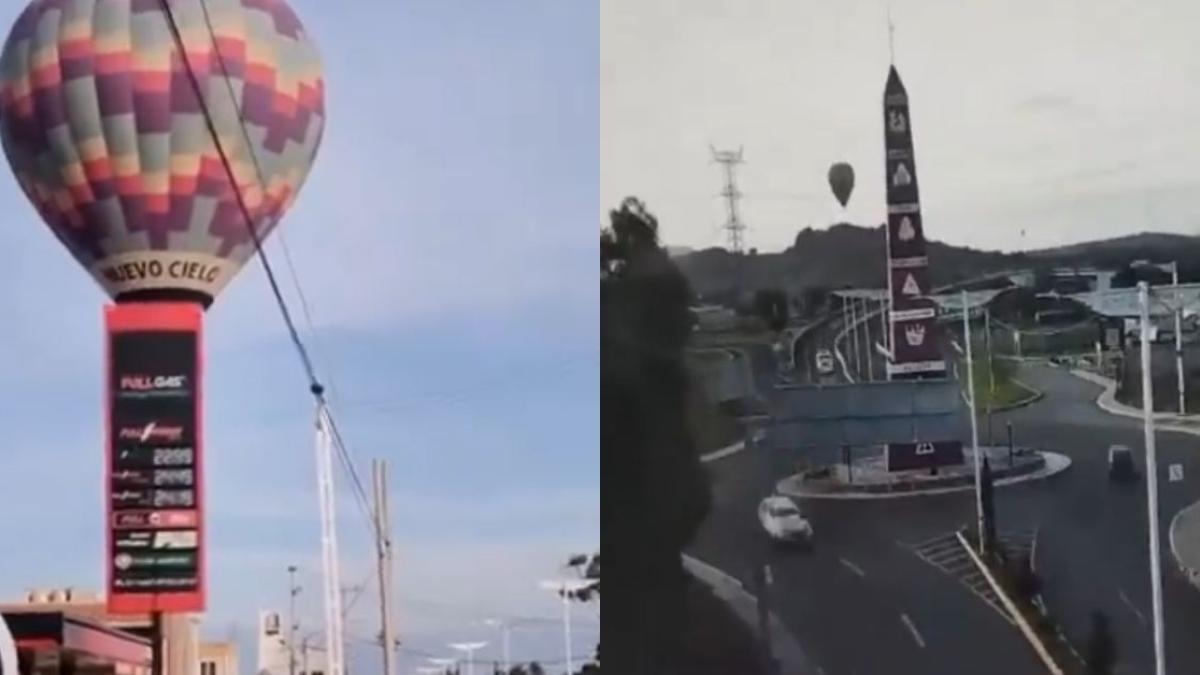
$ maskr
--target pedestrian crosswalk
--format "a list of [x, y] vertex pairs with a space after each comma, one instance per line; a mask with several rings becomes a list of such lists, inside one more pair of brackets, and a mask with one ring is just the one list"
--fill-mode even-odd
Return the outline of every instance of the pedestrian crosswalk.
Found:
[[[1011, 624], [1015, 624], [988, 581], [979, 570], [959, 540], [955, 531], [950, 531], [918, 543], [905, 545], [918, 557], [957, 581], [995, 610], [998, 614]], [[1002, 531], [997, 533], [997, 539], [1010, 556], [1034, 555], [1037, 530], [1028, 530]]]

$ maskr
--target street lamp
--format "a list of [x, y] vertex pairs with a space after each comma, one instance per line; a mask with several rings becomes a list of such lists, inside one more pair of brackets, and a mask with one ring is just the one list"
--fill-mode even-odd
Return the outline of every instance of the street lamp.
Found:
[[511, 671], [510, 662], [509, 637], [510, 633], [510, 623], [500, 619], [489, 618], [484, 620], [483, 623], [491, 627], [497, 628], [501, 631], [502, 639], [503, 672], [507, 675]]
[[570, 606], [571, 596], [579, 591], [592, 586], [595, 582], [591, 580], [568, 579], [552, 581], [543, 581], [538, 585], [543, 589], [557, 593], [562, 598], [563, 608], [566, 664], [568, 673], [574, 672], [572, 654], [570, 620]]
[[289, 675], [296, 675], [295, 633], [298, 628], [298, 624], [296, 620], [296, 609], [295, 611], [296, 598], [301, 589], [295, 582], [295, 576], [298, 569], [296, 565], [289, 565], [287, 569], [289, 576], [289, 625], [288, 640], [289, 662]]
[[431, 663], [439, 667], [442, 673], [450, 670], [451, 667], [457, 665], [457, 659], [451, 658], [442, 658], [428, 657], [427, 660]]
[[473, 675], [473, 663], [474, 653], [488, 644], [486, 641], [478, 641], [480, 642], [462, 643], [449, 643], [450, 648], [460, 651], [465, 652], [467, 656], [467, 671], [468, 675]]
[[1131, 263], [1131, 267], [1138, 268], [1152, 267], [1171, 272], [1174, 301], [1174, 306], [1170, 308], [1174, 316], [1174, 329], [1178, 400], [1178, 410], [1180, 415], [1186, 414], [1185, 385], [1181, 329], [1182, 309], [1182, 303], [1178, 288], [1179, 284], [1178, 265], [1177, 260], [1169, 263], [1154, 264], [1144, 260], [1139, 260]]
[[1164, 623], [1159, 535], [1159, 506], [1158, 499], [1156, 445], [1153, 414], [1153, 393], [1150, 376], [1151, 356], [1148, 340], [1149, 323], [1149, 286], [1144, 282], [1139, 282], [1138, 286], [1141, 332], [1140, 354], [1141, 358], [1143, 415], [1148, 509], [1153, 621], [1153, 632], [1156, 675], [1165, 675]]

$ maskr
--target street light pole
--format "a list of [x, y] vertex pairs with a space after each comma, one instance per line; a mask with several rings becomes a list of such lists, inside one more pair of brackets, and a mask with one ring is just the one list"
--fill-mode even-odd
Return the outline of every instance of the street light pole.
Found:
[[294, 565], [286, 567], [289, 574], [289, 627], [288, 640], [289, 662], [289, 675], [296, 675], [295, 633], [298, 627], [295, 607], [296, 601], [296, 597], [300, 591], [299, 587], [295, 583], [295, 575], [298, 568]]
[[456, 650], [465, 652], [467, 656], [467, 675], [473, 675], [474, 653], [488, 644], [486, 641], [467, 643], [450, 643], [449, 646]]
[[1178, 410], [1180, 415], [1186, 414], [1185, 379], [1183, 356], [1181, 324], [1182, 306], [1179, 290], [1178, 262], [1171, 262], [1172, 276], [1172, 283], [1174, 291], [1174, 324], [1175, 350], [1178, 392]]
[[990, 309], [984, 306], [985, 328], [985, 342], [987, 353], [989, 376], [989, 398], [987, 404], [987, 446], [991, 447], [993, 443], [993, 407], [995, 398], [996, 388], [993, 353], [992, 346], [992, 338], [990, 326]]
[[502, 639], [502, 647], [503, 671], [504, 675], [508, 675], [511, 669], [510, 662], [509, 636], [510, 632], [510, 627], [508, 621], [497, 619], [487, 619], [483, 622], [490, 626], [497, 627], [501, 631]]
[[977, 531], [981, 556], [984, 552], [984, 516], [982, 500], [982, 460], [978, 440], [978, 429], [976, 409], [976, 394], [974, 384], [972, 349], [972, 344], [969, 320], [968, 296], [966, 290], [961, 293], [962, 303], [963, 326], [966, 355], [966, 366], [970, 396], [970, 409], [972, 441], [975, 465], [975, 475], [978, 529]]
[[569, 579], [558, 581], [544, 581], [539, 585], [544, 589], [554, 591], [562, 597], [566, 664], [568, 673], [573, 673], [573, 669], [570, 602], [573, 595], [593, 584], [591, 580], [581, 580]]
[[864, 297], [863, 304], [864, 327], [865, 333], [865, 349], [867, 360], [867, 381], [873, 381], [873, 351], [871, 339], [870, 318], [870, 312], [869, 299]]
[[849, 297], [849, 302], [850, 314], [849, 335], [851, 347], [853, 365], [856, 377], [861, 378], [861, 362], [860, 357], [857, 324], [857, 308], [853, 297]]
[[1150, 564], [1152, 590], [1153, 628], [1156, 675], [1165, 675], [1164, 630], [1159, 533], [1159, 519], [1157, 469], [1153, 409], [1153, 397], [1151, 373], [1151, 353], [1149, 339], [1149, 288], [1147, 282], [1139, 282], [1138, 286], [1140, 310], [1141, 336], [1141, 373], [1145, 448], [1149, 530]]

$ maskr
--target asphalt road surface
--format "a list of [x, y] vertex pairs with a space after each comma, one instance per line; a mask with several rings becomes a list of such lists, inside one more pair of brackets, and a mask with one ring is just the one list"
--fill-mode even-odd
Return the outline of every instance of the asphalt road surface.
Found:
[[[758, 447], [709, 464], [714, 486], [714, 505], [691, 550], [698, 557], [749, 583], [752, 566], [764, 561], [772, 567], [771, 604], [826, 675], [887, 674], [1035, 673], [1044, 671], [1017, 629], [969, 586], [918, 556], [919, 544], [935, 540], [974, 520], [974, 497], [972, 492], [883, 501], [807, 501], [801, 505], [814, 524], [817, 542], [812, 552], [774, 549], [768, 545], [754, 515], [759, 500], [769, 489], [771, 473], [783, 469], [769, 437]], [[1059, 369], [1032, 366], [1021, 371], [1024, 380], [1047, 393], [1042, 402], [993, 418], [995, 441], [1000, 442], [1010, 420], [1018, 443], [1061, 452], [1073, 458], [1073, 467], [1052, 479], [998, 489], [997, 518], [1000, 530], [1037, 531], [1036, 566], [1045, 583], [1044, 597], [1077, 648], [1084, 650], [1093, 609], [1108, 614], [1119, 649], [1119, 673], [1153, 673], [1153, 662], [1145, 485], [1111, 485], [1107, 477], [1107, 446], [1119, 442], [1133, 447], [1141, 468], [1142, 432], [1136, 420], [1108, 416], [1093, 405], [1100, 389]], [[1175, 569], [1166, 534], [1174, 512], [1200, 498], [1200, 438], [1162, 432], [1158, 437], [1162, 550], [1168, 673], [1200, 673], [1200, 595]], [[768, 351], [751, 353], [759, 392], [768, 393], [776, 376]], [[837, 325], [817, 330], [801, 349], [810, 365], [817, 345], [828, 346]], [[1167, 483], [1167, 465], [1183, 464], [1185, 481]], [[986, 440], [987, 424], [980, 422], [981, 443]]]

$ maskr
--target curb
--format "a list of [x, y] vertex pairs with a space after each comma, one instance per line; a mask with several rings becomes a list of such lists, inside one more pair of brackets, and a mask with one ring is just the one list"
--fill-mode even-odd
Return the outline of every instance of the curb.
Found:
[[1030, 396], [1012, 403], [992, 409], [992, 413], [1002, 412], [1006, 412], [1028, 406], [1043, 399], [1045, 395], [1044, 392], [1014, 377], [1011, 381], [1030, 392]]
[[1045, 646], [1032, 628], [999, 583], [994, 578], [989, 568], [982, 562], [966, 540], [961, 531], [955, 533], [958, 540], [968, 554], [972, 561], [984, 576], [1029, 643], [1052, 675], [1063, 675], [1063, 671], [1054, 661], [1049, 654]]
[[[757, 614], [757, 598], [745, 589], [741, 581], [713, 566], [687, 554], [681, 554], [681, 562], [685, 571], [695, 579], [709, 588], [718, 599], [726, 603], [734, 614], [756, 634], [759, 630]], [[776, 613], [768, 612], [768, 619], [774, 661], [779, 665], [779, 675], [809, 675], [815, 671], [801, 646]]]
[[[700, 456], [699, 459], [701, 463], [709, 463], [732, 455], [745, 450], [745, 440], [741, 440], [723, 448], [717, 450]], [[756, 441], [763, 440], [766, 436], [766, 432], [761, 430], [755, 433], [754, 440]]]
[[1185, 564], [1180, 557], [1177, 546], [1176, 539], [1176, 531], [1178, 522], [1184, 513], [1192, 509], [1200, 508], [1200, 502], [1196, 502], [1178, 511], [1172, 519], [1168, 531], [1169, 546], [1173, 557], [1180, 571], [1193, 586], [1200, 588], [1200, 569], [1194, 569]]
[[[811, 492], [793, 487], [796, 477], [792, 476], [776, 482], [776, 491], [781, 494], [801, 499], [848, 500], [873, 500], [911, 498], [926, 496], [933, 496], [974, 490], [974, 483], [970, 481], [960, 485], [930, 488], [916, 491], [890, 492], [872, 492], [866, 491], [833, 493]], [[997, 487], [1005, 487], [1035, 480], [1041, 480], [1049, 478], [1068, 469], [1073, 464], [1069, 457], [1056, 452], [1041, 451], [1046, 461], [1041, 469], [1036, 471], [1003, 478], [996, 478], [993, 483]]]
[[[1081, 379], [1105, 387], [1095, 401], [1096, 405], [1103, 411], [1112, 415], [1133, 419], [1141, 420], [1143, 416], [1140, 409], [1130, 408], [1114, 400], [1116, 381], [1090, 372], [1076, 369], [1069, 369], [1071, 374]], [[1170, 423], [1178, 420], [1180, 416], [1170, 413], [1154, 413], [1155, 431], [1174, 432], [1200, 436], [1200, 428], [1180, 425]], [[1200, 418], [1200, 416], [1190, 415], [1185, 417], [1195, 420]]]

